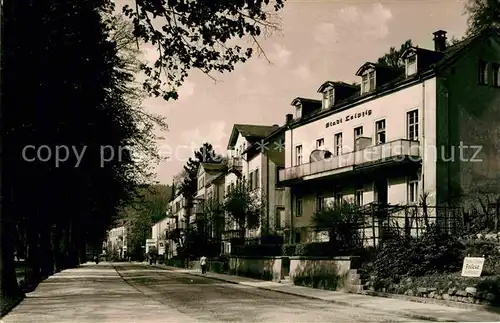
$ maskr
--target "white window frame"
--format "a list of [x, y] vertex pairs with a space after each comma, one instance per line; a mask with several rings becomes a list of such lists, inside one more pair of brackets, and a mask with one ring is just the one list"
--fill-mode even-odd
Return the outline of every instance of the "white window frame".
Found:
[[407, 200], [408, 204], [416, 204], [418, 203], [419, 183], [418, 177], [409, 177], [407, 181]]
[[328, 96], [328, 103], [329, 103], [327, 107], [328, 108], [332, 107], [334, 104], [334, 88], [330, 88], [327, 92]]
[[301, 165], [303, 162], [303, 157], [302, 155], [303, 149], [302, 145], [299, 145], [295, 146], [295, 158], [296, 166]]
[[275, 210], [275, 228], [276, 230], [280, 230], [284, 227], [283, 224], [283, 223], [285, 219], [280, 216], [282, 215], [280, 211], [283, 211], [284, 218], [286, 215], [286, 208], [282, 206], [277, 206]]
[[362, 94], [370, 92], [369, 91], [369, 84], [368, 75], [367, 73], [362, 75], [362, 79], [361, 86], [362, 84], [361, 91], [362, 89]]
[[418, 141], [419, 137], [419, 113], [418, 109], [416, 109], [407, 112], [407, 139], [410, 140], [414, 141]]
[[296, 107], [296, 114], [295, 118], [297, 119], [301, 118], [302, 114], [302, 106], [300, 105]]
[[341, 132], [334, 134], [334, 155], [336, 156], [340, 156], [342, 153], [343, 139], [342, 132]]
[[318, 149], [322, 147], [323, 145], [324, 147], [324, 138], [319, 138], [321, 139], [317, 139], [316, 142], [316, 149]]
[[[378, 145], [383, 144], [387, 142], [387, 136], [386, 127], [387, 129], [386, 119], [380, 119], [375, 122], [375, 137], [376, 143], [374, 144]], [[384, 141], [380, 140], [380, 134], [383, 134], [384, 136]], [[383, 127], [379, 128], [377, 127], [382, 123], [383, 123]]]
[[375, 70], [372, 70], [368, 72], [368, 77], [369, 91], [371, 91], [375, 90], [376, 86], [376, 81]]
[[416, 74], [417, 70], [417, 56], [415, 53], [409, 56], [408, 56], [405, 62], [406, 74], [408, 76], [415, 74]]

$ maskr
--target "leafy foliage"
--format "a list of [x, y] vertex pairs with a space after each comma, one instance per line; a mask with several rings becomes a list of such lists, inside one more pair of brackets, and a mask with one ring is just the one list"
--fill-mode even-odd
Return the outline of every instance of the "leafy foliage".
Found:
[[330, 203], [318, 211], [313, 214], [311, 222], [316, 232], [328, 232], [329, 242], [346, 249], [354, 249], [362, 247], [363, 243], [360, 228], [362, 228], [364, 223], [364, 216], [357, 204], [350, 200], [345, 200], [341, 203]]
[[431, 224], [420, 238], [408, 237], [395, 238], [385, 243], [384, 243], [373, 264], [373, 268], [372, 274], [380, 278], [390, 278], [396, 281], [404, 277], [431, 275], [436, 273], [449, 272], [453, 272], [461, 268], [464, 246], [457, 237], [448, 234], [442, 231], [438, 226]]
[[[190, 69], [198, 69], [209, 76], [211, 72], [229, 72], [233, 71], [235, 64], [247, 61], [253, 54], [253, 47], [244, 48], [234, 42], [235, 38], [250, 38], [261, 53], [262, 49], [256, 38], [263, 33], [268, 33], [280, 29], [273, 13], [265, 10], [270, 0], [258, 1], [236, 1], [214, 0], [185, 1], [171, 0], [165, 1], [153, 0], [135, 0], [135, 9], [127, 5], [123, 9], [124, 14], [133, 20], [135, 28], [135, 35], [158, 49], [160, 58], [153, 64], [146, 64], [142, 66], [147, 78], [143, 85], [145, 89], [150, 95], [161, 96], [166, 100], [178, 98], [177, 90], [187, 76]], [[274, 6], [275, 12], [283, 8], [284, 0], [276, 0]]]
[[400, 58], [403, 52], [407, 49], [413, 46], [412, 41], [413, 40], [407, 40], [401, 45], [399, 49], [397, 49], [394, 47], [390, 47], [389, 52], [380, 57], [377, 62], [380, 64], [396, 68], [403, 68], [405, 67], [404, 63]]
[[249, 182], [245, 181], [241, 181], [234, 186], [234, 187], [226, 196], [223, 203], [223, 209], [229, 217], [230, 220], [237, 224], [238, 228], [240, 231], [240, 239], [244, 239], [246, 234], [246, 229], [256, 229], [260, 226], [262, 218], [266, 209], [265, 200], [261, 191], [257, 190], [249, 190]]
[[466, 33], [467, 35], [471, 35], [476, 33], [480, 31], [485, 28], [500, 28], [500, 3], [496, 0], [468, 0], [468, 1], [465, 7], [465, 13], [468, 14], [468, 27]]

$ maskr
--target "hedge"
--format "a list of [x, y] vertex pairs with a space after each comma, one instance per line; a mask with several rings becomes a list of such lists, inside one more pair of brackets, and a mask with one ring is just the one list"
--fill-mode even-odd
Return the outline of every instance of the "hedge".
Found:
[[282, 256], [298, 256], [321, 257], [345, 256], [349, 256], [360, 255], [364, 250], [352, 250], [342, 249], [337, 247], [333, 244], [328, 242], [316, 242], [314, 243], [288, 244], [282, 246]]

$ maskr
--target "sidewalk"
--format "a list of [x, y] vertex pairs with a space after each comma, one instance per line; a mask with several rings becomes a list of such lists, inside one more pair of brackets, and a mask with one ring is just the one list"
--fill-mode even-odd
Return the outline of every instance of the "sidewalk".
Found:
[[166, 322], [167, 317], [169, 322], [193, 322], [192, 319], [166, 305], [153, 300], [125, 282], [110, 263], [100, 263], [99, 265], [91, 264], [85, 264], [75, 269], [65, 270], [52, 276], [40, 283], [34, 292], [27, 294], [25, 299], [7, 315], [0, 320], [1, 323], [44, 322], [137, 322]]
[[316, 289], [311, 288], [266, 281], [252, 279], [238, 276], [219, 274], [210, 272], [204, 275], [198, 270], [183, 269], [161, 265], [153, 265], [153, 266], [169, 270], [223, 281], [291, 295], [326, 301], [347, 306], [383, 311], [415, 319], [442, 322], [500, 322], [500, 314], [484, 311], [450, 307], [433, 304], [420, 303], [403, 300], [339, 292]]

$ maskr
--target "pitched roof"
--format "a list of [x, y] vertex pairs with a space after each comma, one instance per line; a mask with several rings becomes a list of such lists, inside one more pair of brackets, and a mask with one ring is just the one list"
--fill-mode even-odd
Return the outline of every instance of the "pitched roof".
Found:
[[248, 140], [253, 141], [267, 137], [271, 133], [275, 130], [279, 128], [279, 126], [273, 125], [274, 126], [261, 125], [239, 124], [235, 124], [232, 131], [227, 148], [227, 149], [231, 149], [236, 143], [237, 138], [239, 133]]
[[[332, 109], [318, 111], [296, 121], [291, 124], [292, 127], [296, 127], [299, 125], [313, 121], [336, 112], [344, 110], [354, 106], [363, 100], [372, 97], [376, 97], [395, 90], [397, 87], [402, 86], [420, 81], [424, 78], [431, 76], [447, 67], [463, 55], [466, 51], [470, 49], [475, 41], [481, 39], [494, 35], [499, 36], [499, 31], [493, 28], [486, 28], [480, 32], [465, 39], [452, 46], [448, 46], [443, 53], [430, 50], [414, 47], [418, 52], [422, 53], [428, 57], [432, 57], [428, 65], [417, 73], [410, 76], [406, 76], [403, 70], [400, 75], [395, 75], [389, 80], [382, 84], [373, 92], [362, 94], [358, 91], [351, 96], [335, 104]], [[379, 67], [381, 65], [367, 62], [358, 71], [371, 66]], [[384, 69], [393, 70], [384, 66]]]

